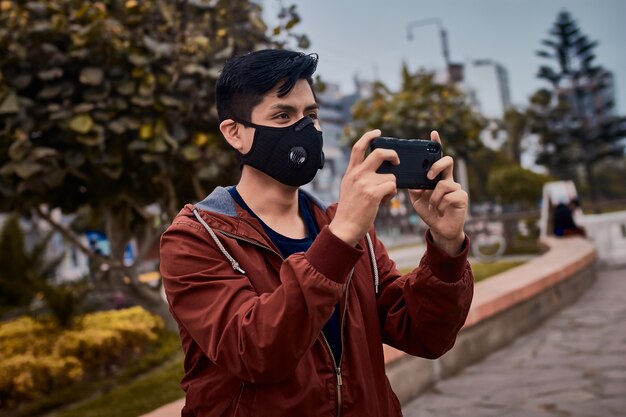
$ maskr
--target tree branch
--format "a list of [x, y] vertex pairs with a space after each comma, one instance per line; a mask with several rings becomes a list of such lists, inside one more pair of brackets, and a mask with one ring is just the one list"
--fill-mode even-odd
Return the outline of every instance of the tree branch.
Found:
[[196, 195], [197, 200], [199, 201], [206, 197], [206, 195], [203, 189], [202, 188], [199, 178], [197, 176], [193, 176], [191, 179], [194, 191]]
[[177, 211], [177, 201], [176, 192], [174, 186], [170, 178], [165, 177], [161, 177], [159, 180], [163, 185], [166, 193], [165, 204], [164, 204], [166, 212], [168, 216], [169, 221], [172, 221], [176, 215]]
[[157, 239], [164, 233], [168, 226], [163, 224], [154, 234], [149, 226], [140, 248], [138, 248], [138, 252], [135, 261], [132, 266], [134, 266], [141, 262], [148, 252], [152, 247]]
[[125, 193], [121, 193], [119, 197], [120, 199], [130, 205], [142, 218], [148, 222], [153, 216], [151, 215], [142, 207], [127, 194]]
[[52, 217], [49, 212], [42, 210], [40, 206], [35, 206], [35, 210], [40, 218], [49, 224], [52, 228], [58, 232], [67, 240], [92, 260], [101, 263], [105, 263], [114, 268], [118, 268], [124, 266], [117, 262], [108, 258], [95, 253], [87, 246], [81, 242], [78, 236], [77, 236], [70, 230], [61, 224], [52, 219]]

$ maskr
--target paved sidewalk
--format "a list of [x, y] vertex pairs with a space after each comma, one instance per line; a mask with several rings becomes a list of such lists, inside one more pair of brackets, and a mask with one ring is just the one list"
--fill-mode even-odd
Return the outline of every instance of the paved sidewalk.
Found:
[[492, 416], [527, 417], [626, 417], [626, 267], [618, 270], [599, 271], [597, 282], [573, 305], [559, 312], [536, 330], [515, 340], [511, 345], [489, 356], [483, 361], [467, 368], [456, 376], [440, 382], [432, 389], [405, 406], [403, 410], [405, 417], [488, 417]]

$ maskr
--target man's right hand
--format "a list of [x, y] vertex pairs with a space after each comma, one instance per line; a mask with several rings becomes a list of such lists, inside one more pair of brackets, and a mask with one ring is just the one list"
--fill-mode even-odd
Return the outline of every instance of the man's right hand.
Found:
[[354, 245], [365, 235], [374, 222], [381, 202], [389, 199], [397, 193], [396, 180], [394, 174], [379, 174], [375, 172], [384, 161], [389, 161], [395, 165], [400, 163], [398, 155], [395, 151], [387, 149], [376, 149], [365, 158], [365, 155], [371, 141], [375, 138], [381, 136], [381, 130], [373, 130], [364, 134], [353, 146], [348, 166], [341, 184], [339, 200], [336, 214], [329, 226], [330, 232], [347, 243]]

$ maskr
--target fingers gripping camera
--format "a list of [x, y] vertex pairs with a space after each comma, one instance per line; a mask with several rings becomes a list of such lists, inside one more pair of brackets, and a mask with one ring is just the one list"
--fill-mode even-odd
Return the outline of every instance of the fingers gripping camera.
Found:
[[372, 151], [379, 148], [384, 149], [391, 149], [396, 151], [400, 160], [400, 165], [394, 165], [389, 162], [384, 162], [377, 171], [379, 173], [391, 173], [395, 175], [398, 188], [419, 189], [434, 189], [437, 183], [440, 179], [441, 175], [431, 180], [427, 178], [427, 174], [431, 166], [442, 157], [442, 151], [441, 146], [438, 142], [434, 141], [419, 139], [404, 139], [380, 137], [372, 140], [370, 147]]

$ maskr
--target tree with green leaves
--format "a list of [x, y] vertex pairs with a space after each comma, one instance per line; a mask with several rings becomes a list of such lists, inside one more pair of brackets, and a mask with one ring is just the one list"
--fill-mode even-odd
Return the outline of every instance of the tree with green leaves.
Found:
[[471, 153], [483, 146], [479, 137], [485, 125], [484, 119], [471, 109], [467, 102], [465, 94], [452, 84], [444, 84], [436, 82], [434, 74], [422, 71], [412, 74], [405, 65], [402, 69], [402, 81], [399, 91], [393, 92], [380, 81], [374, 85], [372, 96], [357, 102], [353, 110], [354, 122], [362, 128], [380, 128], [384, 135], [402, 138], [430, 138], [430, 131], [437, 129], [445, 143], [446, 152], [466, 159], [471, 158]]
[[614, 115], [614, 101], [612, 95], [612, 75], [595, 62], [595, 49], [598, 44], [582, 33], [574, 19], [566, 10], [558, 14], [557, 19], [549, 33], [549, 38], [542, 41], [543, 49], [537, 52], [538, 56], [546, 59], [555, 65], [541, 65], [537, 76], [549, 83], [551, 88], [541, 90], [532, 98], [530, 112], [533, 131], [539, 134], [544, 148], [538, 158], [538, 163], [546, 165], [555, 176], [573, 178], [581, 189], [584, 184], [575, 174], [579, 166], [583, 168], [591, 197], [595, 199], [598, 187], [594, 168], [600, 161], [624, 155], [624, 146], [620, 142], [626, 135], [626, 118]]
[[550, 176], [534, 172], [515, 164], [510, 165], [498, 168], [489, 174], [487, 185], [490, 194], [496, 196], [499, 202], [503, 204], [519, 204], [526, 208], [535, 208], [542, 197], [543, 185], [547, 182], [551, 180]]
[[[268, 36], [258, 3], [247, 0], [202, 0], [169, 2], [164, 0], [110, 0], [94, 1], [54, 0], [50, 1], [1, 1], [0, 6], [0, 111], [0, 211], [18, 211], [44, 220], [87, 255], [93, 264], [107, 270], [111, 285], [123, 289], [140, 304], [167, 319], [169, 315], [159, 293], [140, 283], [137, 267], [184, 202], [199, 200], [217, 183], [231, 180], [237, 173], [233, 154], [219, 137], [214, 100], [214, 85], [224, 61], [239, 53], [270, 46], [281, 47], [300, 18], [294, 8], [283, 8], [281, 19], [272, 36], [288, 33], [280, 43]], [[56, 208], [67, 214], [84, 213], [86, 226], [103, 230], [110, 243], [110, 256], [97, 254], [71, 229], [52, 215]], [[139, 246], [134, 262], [130, 265], [124, 263], [125, 246], [134, 238]], [[305, 36], [293, 35], [302, 46], [308, 42]]]
[[504, 151], [508, 159], [519, 165], [521, 162], [521, 157], [523, 150], [523, 141], [528, 133], [528, 119], [525, 111], [514, 107], [509, 107], [505, 112], [502, 122], [503, 127], [506, 135], [506, 139]]
[[487, 122], [471, 108], [464, 93], [452, 84], [437, 83], [434, 74], [421, 71], [411, 74], [407, 67], [402, 67], [402, 82], [399, 90], [395, 93], [382, 83], [375, 83], [372, 95], [357, 102], [353, 110], [355, 125], [362, 129], [380, 128], [384, 135], [402, 138], [416, 138], [429, 139], [431, 130], [437, 130], [441, 136], [446, 153], [466, 161], [469, 171], [471, 196], [484, 195], [484, 181], [473, 181], [473, 178], [480, 178], [479, 169], [483, 168], [475, 157], [484, 146], [479, 137]]
[[470, 191], [470, 195], [472, 203], [492, 203], [498, 201], [498, 195], [491, 190], [488, 186], [488, 180], [493, 173], [512, 165], [512, 163], [503, 152], [494, 150], [488, 147], [484, 146], [477, 149], [471, 153], [471, 158], [472, 164], [468, 169], [468, 179]]

